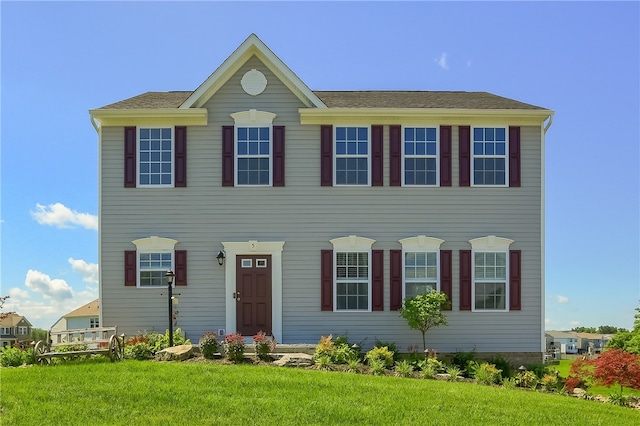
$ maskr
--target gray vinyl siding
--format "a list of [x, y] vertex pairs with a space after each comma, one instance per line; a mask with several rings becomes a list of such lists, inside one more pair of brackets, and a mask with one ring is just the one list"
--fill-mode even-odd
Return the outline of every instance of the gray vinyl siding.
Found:
[[[428, 331], [427, 347], [443, 352], [475, 349], [480, 352], [540, 352], [542, 346], [541, 271], [541, 127], [521, 127], [521, 188], [458, 187], [458, 126], [452, 126], [452, 186], [439, 188], [389, 187], [389, 123], [384, 126], [384, 187], [320, 187], [320, 125], [300, 125], [299, 108], [305, 106], [264, 66], [253, 57], [207, 102], [209, 125], [188, 127], [187, 188], [123, 188], [123, 127], [106, 127], [101, 131], [101, 172], [100, 251], [102, 324], [106, 326], [116, 325], [128, 335], [144, 330], [164, 332], [168, 325], [167, 297], [165, 288], [143, 289], [124, 286], [124, 250], [136, 250], [131, 241], [155, 235], [180, 241], [175, 249], [188, 251], [188, 286], [176, 288], [178, 325], [195, 344], [204, 332], [225, 328], [225, 283], [224, 267], [219, 266], [215, 258], [224, 241], [285, 241], [282, 257], [282, 343], [317, 343], [321, 335], [346, 335], [349, 340], [370, 348], [377, 340], [395, 342], [402, 351], [421, 342], [420, 332], [410, 329], [396, 311], [389, 311], [389, 250], [402, 248], [398, 239], [420, 235], [443, 238], [442, 250], [453, 250], [453, 310], [447, 313], [449, 325]], [[231, 113], [253, 109], [277, 113], [273, 124], [286, 126], [286, 187], [221, 187], [221, 126], [234, 124]], [[384, 249], [384, 311], [359, 313], [321, 312], [320, 307], [320, 249], [333, 249], [329, 239], [351, 235], [376, 239], [373, 249]], [[492, 235], [513, 239], [512, 249], [522, 250], [522, 310], [502, 313], [459, 311], [459, 250], [470, 250], [469, 239]], [[266, 75], [269, 84], [262, 94], [253, 98], [242, 91], [240, 83], [243, 74], [254, 67]]]

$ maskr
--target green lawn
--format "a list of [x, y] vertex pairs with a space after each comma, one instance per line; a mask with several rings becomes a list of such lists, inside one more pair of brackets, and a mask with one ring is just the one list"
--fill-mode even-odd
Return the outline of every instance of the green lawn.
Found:
[[16, 425], [233, 425], [256, 424], [290, 425], [434, 425], [482, 424], [537, 425], [640, 425], [640, 412], [627, 408], [551, 394], [497, 387], [416, 379], [372, 376], [347, 373], [249, 365], [223, 365], [215, 363], [165, 363], [127, 360], [119, 363], [102, 362], [64, 363], [51, 366], [1, 369], [0, 422], [3, 426]]

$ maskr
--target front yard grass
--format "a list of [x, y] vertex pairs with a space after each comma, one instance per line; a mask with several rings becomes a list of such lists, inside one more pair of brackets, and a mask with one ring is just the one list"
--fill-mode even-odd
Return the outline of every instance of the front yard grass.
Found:
[[51, 425], [161, 425], [182, 424], [205, 425], [275, 424], [282, 425], [427, 424], [592, 425], [612, 424], [621, 425], [640, 425], [640, 411], [552, 394], [471, 384], [336, 372], [254, 365], [223, 365], [212, 363], [143, 362], [130, 360], [114, 363], [93, 360], [88, 362], [61, 363], [57, 365], [1, 369], [0, 422], [3, 426], [28, 424]]

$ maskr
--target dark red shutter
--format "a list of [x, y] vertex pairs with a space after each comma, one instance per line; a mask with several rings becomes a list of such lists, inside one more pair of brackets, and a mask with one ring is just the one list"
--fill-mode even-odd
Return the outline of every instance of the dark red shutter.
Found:
[[402, 250], [396, 250], [390, 250], [390, 310], [399, 310], [402, 306], [402, 293], [403, 281], [402, 258]]
[[222, 126], [222, 186], [234, 186], [234, 135], [234, 126]]
[[470, 126], [459, 126], [458, 130], [459, 134], [459, 187], [465, 187], [470, 186], [471, 180], [471, 154], [470, 131]]
[[452, 185], [452, 173], [451, 169], [452, 167], [451, 144], [451, 133], [452, 129], [451, 126], [440, 126], [440, 186], [444, 187], [448, 187]]
[[401, 125], [390, 125], [389, 129], [390, 147], [389, 145], [390, 161], [389, 165], [390, 169], [390, 186], [401, 186], [402, 182], [402, 148]]
[[134, 250], [128, 250], [124, 252], [124, 276], [125, 286], [137, 286], [137, 252]]
[[383, 144], [383, 125], [372, 125], [371, 130], [371, 162], [372, 166], [371, 177], [371, 186], [383, 186]]
[[471, 310], [472, 304], [471, 296], [472, 294], [472, 265], [471, 250], [460, 250], [459, 255], [460, 253], [460, 310]]
[[275, 187], [281, 187], [285, 186], [285, 126], [273, 126], [273, 165], [272, 185]]
[[333, 268], [333, 250], [321, 250], [321, 311], [333, 311], [333, 277], [334, 273]]
[[175, 250], [175, 286], [187, 286], [187, 250]]
[[516, 126], [511, 126], [509, 129], [509, 187], [521, 187], [521, 168], [520, 145], [520, 127]]
[[175, 159], [175, 187], [186, 187], [187, 185], [187, 133], [187, 126], [175, 126], [175, 154], [174, 152]]
[[440, 291], [446, 294], [447, 298], [449, 302], [446, 310], [452, 310], [452, 252], [451, 250], [440, 250]]
[[333, 125], [322, 125], [321, 128], [321, 186], [333, 186]]
[[372, 250], [372, 311], [384, 311], [384, 250]]
[[136, 188], [137, 152], [137, 138], [136, 127], [124, 127], [124, 187], [129, 188]]
[[521, 250], [509, 250], [509, 310], [521, 310]]

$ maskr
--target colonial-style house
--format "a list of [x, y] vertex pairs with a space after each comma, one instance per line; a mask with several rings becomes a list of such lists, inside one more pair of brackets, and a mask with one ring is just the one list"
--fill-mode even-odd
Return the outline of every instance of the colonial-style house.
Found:
[[82, 329], [97, 328], [100, 326], [99, 317], [99, 300], [96, 299], [64, 315], [52, 326], [51, 331], [56, 332], [75, 329]]
[[10, 313], [0, 318], [0, 347], [19, 345], [19, 346], [25, 348], [32, 342], [31, 333], [32, 324], [23, 316], [14, 313]]
[[394, 342], [403, 352], [422, 339], [398, 313], [403, 299], [434, 288], [445, 292], [451, 301], [447, 326], [428, 331], [428, 346], [440, 352], [471, 351], [498, 353], [539, 362], [544, 351], [544, 137], [554, 115], [551, 110], [484, 92], [374, 91], [313, 91], [256, 36], [250, 35], [195, 91], [149, 92], [89, 111], [99, 139], [99, 244], [101, 321], [129, 334], [145, 330], [164, 331], [168, 325], [166, 270], [175, 272], [173, 322], [195, 341], [206, 331], [251, 335], [263, 329], [282, 343], [317, 343], [321, 335], [342, 335], [366, 348], [378, 341]]
[[563, 354], [578, 354], [578, 333], [571, 331], [564, 331], [549, 330], [545, 332], [547, 351], [554, 351]]

